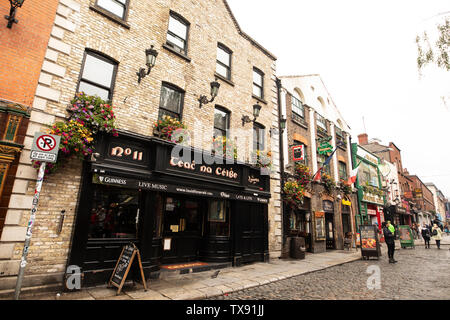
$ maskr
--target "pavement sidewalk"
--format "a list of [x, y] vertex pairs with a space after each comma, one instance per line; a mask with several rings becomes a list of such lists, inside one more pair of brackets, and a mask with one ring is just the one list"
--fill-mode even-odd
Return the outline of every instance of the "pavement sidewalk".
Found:
[[20, 300], [198, 300], [221, 295], [261, 285], [320, 270], [361, 259], [361, 251], [354, 248], [349, 250], [335, 250], [322, 253], [311, 254], [307, 253], [305, 259], [299, 260], [289, 259], [285, 260], [277, 259], [272, 259], [268, 262], [255, 263], [239, 267], [222, 268], [216, 278], [212, 277], [216, 270], [181, 275], [179, 274], [156, 280], [151, 279], [147, 281], [147, 291], [139, 284], [124, 286], [120, 294], [116, 296], [117, 288], [108, 288], [107, 286], [83, 289], [76, 292], [61, 292], [57, 298], [57, 292], [41, 294], [21, 294]]
[[[24, 293], [19, 297], [23, 300], [198, 300], [230, 293], [245, 289], [262, 285], [300, 275], [359, 260], [361, 259], [361, 250], [353, 248], [349, 250], [334, 250], [323, 253], [307, 254], [305, 259], [299, 260], [289, 259], [285, 260], [273, 259], [266, 263], [255, 263], [240, 267], [232, 267], [221, 269], [216, 278], [212, 277], [216, 270], [196, 273], [170, 275], [159, 279], [151, 279], [147, 281], [147, 292], [141, 284], [129, 285], [125, 284], [120, 294], [116, 296], [117, 288], [110, 288], [106, 286], [85, 289], [75, 292], [61, 292], [57, 298], [57, 292], [41, 294], [30, 294]], [[450, 243], [450, 236], [445, 235], [441, 243], [443, 250], [448, 250]], [[386, 245], [381, 243], [382, 257], [386, 257]], [[424, 242], [421, 238], [415, 241], [415, 246], [423, 246]], [[396, 249], [401, 250], [400, 241], [396, 240]], [[436, 247], [435, 240], [430, 240], [431, 247]]]

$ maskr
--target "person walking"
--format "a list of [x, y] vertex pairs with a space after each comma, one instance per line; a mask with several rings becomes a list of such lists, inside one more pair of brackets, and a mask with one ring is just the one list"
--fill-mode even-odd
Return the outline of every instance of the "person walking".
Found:
[[432, 239], [436, 241], [437, 248], [440, 249], [440, 242], [442, 239], [442, 232], [440, 227], [436, 224], [434, 224], [432, 230]]
[[383, 232], [385, 240], [385, 242], [388, 248], [388, 253], [389, 263], [394, 263], [398, 262], [394, 259], [395, 247], [395, 238], [394, 234], [396, 229], [392, 229], [395, 231], [391, 231], [391, 227], [394, 228], [390, 223], [390, 221], [386, 222], [388, 223], [383, 222], [382, 226], [383, 228]]
[[425, 243], [425, 247], [426, 249], [430, 248], [430, 241], [431, 233], [427, 225], [424, 222], [423, 227], [421, 233], [423, 240], [424, 238]]

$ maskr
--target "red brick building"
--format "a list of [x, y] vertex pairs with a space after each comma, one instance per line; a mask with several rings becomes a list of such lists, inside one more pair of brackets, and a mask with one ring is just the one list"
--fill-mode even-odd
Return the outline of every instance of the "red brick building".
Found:
[[[39, 79], [59, 1], [55, 0], [45, 1], [25, 1], [21, 8], [17, 8], [15, 17], [19, 23], [13, 23], [12, 28], [7, 28], [8, 21], [3, 19], [0, 26], [0, 153], [0, 238], [6, 221], [7, 209], [11, 196], [14, 192], [14, 183], [21, 154], [25, 142], [26, 132], [30, 119], [30, 113]], [[10, 13], [10, 1], [0, 1], [0, 13], [2, 17]], [[0, 259], [3, 259], [10, 246], [1, 246], [0, 251]]]

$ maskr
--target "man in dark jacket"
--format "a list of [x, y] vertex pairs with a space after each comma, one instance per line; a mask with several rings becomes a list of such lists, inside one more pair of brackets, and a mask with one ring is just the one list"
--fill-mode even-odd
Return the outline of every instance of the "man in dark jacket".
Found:
[[388, 249], [389, 264], [390, 263], [394, 263], [398, 262], [394, 259], [395, 247], [395, 237], [394, 235], [389, 228], [389, 225], [384, 222], [383, 221], [382, 227], [386, 245], [387, 245]]
[[423, 227], [421, 233], [425, 243], [425, 249], [430, 248], [430, 241], [431, 233], [427, 225], [426, 226], [424, 222]]

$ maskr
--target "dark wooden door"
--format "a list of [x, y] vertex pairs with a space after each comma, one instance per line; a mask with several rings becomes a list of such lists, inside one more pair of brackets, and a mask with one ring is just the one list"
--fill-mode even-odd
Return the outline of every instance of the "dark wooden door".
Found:
[[239, 218], [241, 229], [241, 236], [239, 240], [241, 243], [242, 263], [245, 263], [264, 260], [265, 244], [265, 215], [264, 206], [257, 204], [246, 204], [241, 206], [240, 216]]
[[203, 215], [205, 211], [205, 205], [204, 201], [183, 198], [167, 197], [165, 203], [163, 222], [163, 241], [170, 241], [170, 250], [165, 250], [163, 244], [163, 251], [162, 264], [168, 264], [182, 262], [194, 261], [198, 259], [203, 229]]

